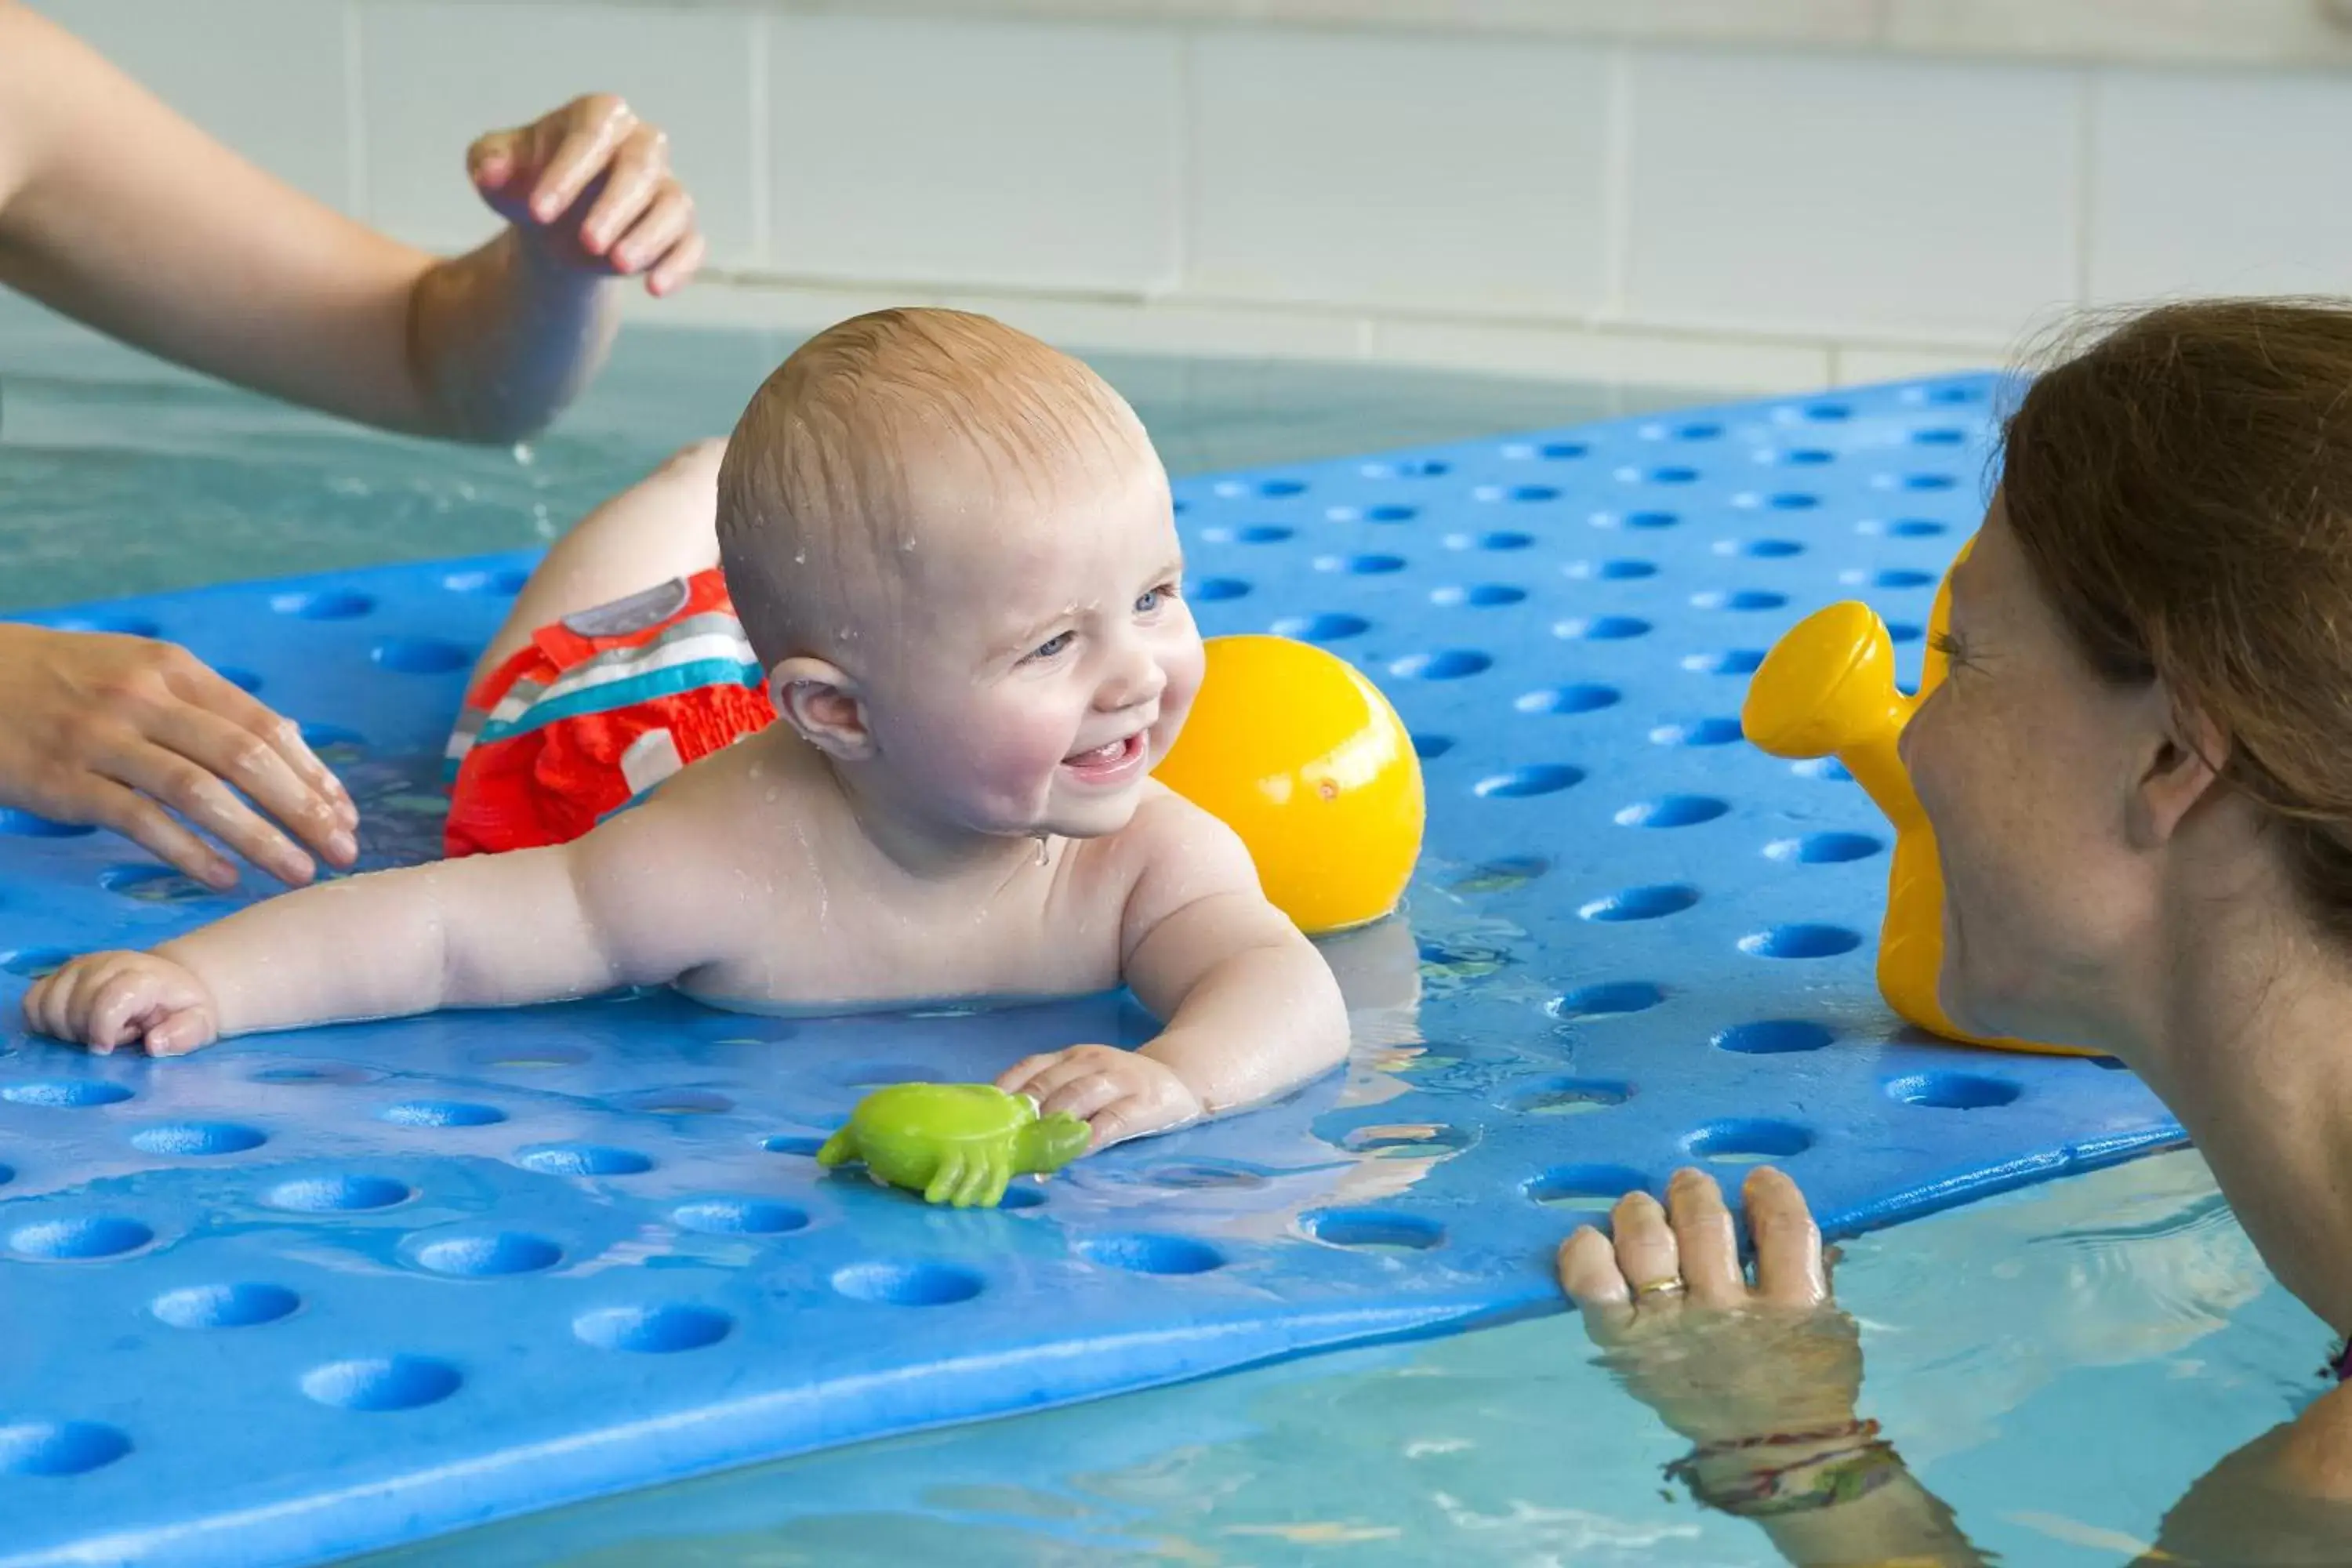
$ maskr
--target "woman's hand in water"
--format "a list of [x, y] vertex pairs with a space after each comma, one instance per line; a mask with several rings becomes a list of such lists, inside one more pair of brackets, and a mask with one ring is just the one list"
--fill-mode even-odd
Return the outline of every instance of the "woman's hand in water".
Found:
[[1611, 1238], [1591, 1226], [1579, 1229], [1558, 1250], [1559, 1278], [1612, 1370], [1674, 1429], [1701, 1444], [1838, 1427], [1853, 1417], [1863, 1366], [1853, 1322], [1832, 1301], [1820, 1236], [1801, 1193], [1785, 1175], [1766, 1166], [1750, 1171], [1743, 1189], [1747, 1222], [1755, 1240], [1755, 1283], [1750, 1286], [1738, 1255], [1737, 1226], [1714, 1179], [1694, 1169], [1675, 1173], [1664, 1207], [1646, 1194], [1629, 1194], [1613, 1209]]
[[357, 812], [342, 786], [299, 737], [299, 729], [175, 645], [133, 637], [0, 625], [0, 802], [59, 821], [111, 827], [199, 881], [224, 889], [236, 882], [236, 866], [190, 830], [190, 823], [288, 884], [310, 882], [315, 866], [295, 839], [340, 868], [354, 861]]
[[538, 251], [571, 267], [604, 275], [646, 275], [649, 293], [664, 296], [686, 281], [702, 263], [707, 245], [697, 225], [694, 202], [669, 166], [667, 137], [659, 128], [640, 120], [624, 100], [611, 94], [591, 94], [575, 100], [527, 126], [485, 134], [467, 150], [467, 168], [483, 199]]
[[1202, 1117], [1204, 1109], [1196, 1095], [1172, 1069], [1145, 1054], [1101, 1045], [1082, 1045], [1024, 1058], [997, 1079], [996, 1087], [1009, 1093], [1025, 1093], [1037, 1101], [1041, 1115], [1063, 1110], [1088, 1121], [1093, 1132], [1093, 1148], [1100, 1149], [1120, 1141], [1168, 1130]]
[[1854, 1322], [1832, 1303], [1820, 1235], [1799, 1190], [1782, 1173], [1759, 1166], [1743, 1185], [1747, 1223], [1754, 1239], [1755, 1281], [1751, 1286], [1738, 1258], [1738, 1228], [1714, 1180], [1696, 1169], [1676, 1172], [1663, 1206], [1644, 1194], [1629, 1194], [1612, 1214], [1613, 1239], [1587, 1226], [1559, 1249], [1559, 1279], [1619, 1379], [1696, 1447], [1666, 1470], [1706, 1506], [1756, 1521], [1788, 1563], [1803, 1565], [1894, 1563], [1980, 1565], [1987, 1563], [1942, 1501], [1923, 1489], [1872, 1424], [1854, 1420], [1863, 1365]]
[[82, 1045], [101, 1055], [134, 1044], [142, 1044], [149, 1057], [184, 1055], [213, 1042], [219, 1034], [215, 999], [201, 979], [184, 965], [161, 954], [137, 952], [104, 952], [79, 956], [35, 984], [23, 1001], [26, 1024], [34, 1031]]

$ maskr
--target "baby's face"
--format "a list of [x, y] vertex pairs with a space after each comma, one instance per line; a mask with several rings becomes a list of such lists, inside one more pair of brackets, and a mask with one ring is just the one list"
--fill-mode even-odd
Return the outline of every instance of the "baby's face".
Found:
[[1147, 777], [1174, 740], [1202, 680], [1205, 656], [1189, 609], [1179, 595], [1182, 561], [1164, 473], [1146, 448], [1125, 461], [1066, 478], [1051, 499], [963, 496], [961, 503], [925, 509], [937, 521], [902, 559], [908, 568], [893, 637], [898, 651], [868, 704], [868, 723], [902, 795], [962, 828], [1001, 835], [1102, 836], [1127, 826]]

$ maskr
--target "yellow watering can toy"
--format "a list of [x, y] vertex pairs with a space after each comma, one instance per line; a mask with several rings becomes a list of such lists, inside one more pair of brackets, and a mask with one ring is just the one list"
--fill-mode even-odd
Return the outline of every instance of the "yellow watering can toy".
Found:
[[1937, 991], [1943, 952], [1943, 887], [1933, 832], [1896, 751], [1901, 729], [1945, 675], [1947, 660], [1937, 650], [1948, 612], [1948, 574], [1933, 601], [1918, 696], [1906, 698], [1895, 686], [1893, 645], [1885, 622], [1865, 604], [1849, 601], [1831, 605], [1801, 621], [1779, 640], [1754, 676], [1740, 717], [1747, 740], [1769, 754], [1796, 760], [1834, 755], [1864, 787], [1895, 828], [1895, 839], [1876, 970], [1877, 984], [1886, 1002], [1903, 1019], [1942, 1037], [1991, 1047], [2053, 1054], [2095, 1054], [2074, 1048], [1971, 1035], [1956, 1026], [1939, 1005]]

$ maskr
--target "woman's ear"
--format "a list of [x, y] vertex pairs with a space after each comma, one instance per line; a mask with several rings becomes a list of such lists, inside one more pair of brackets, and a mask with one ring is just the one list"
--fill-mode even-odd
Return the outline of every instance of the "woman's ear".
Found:
[[838, 761], [856, 762], [871, 757], [876, 747], [854, 679], [831, 662], [803, 655], [781, 660], [767, 673], [767, 692], [780, 718], [814, 746]]
[[2152, 850], [2168, 843], [2198, 804], [2218, 786], [2230, 750], [2230, 738], [2203, 712], [2179, 701], [2161, 680], [2151, 682], [2137, 701], [2146, 704], [2142, 715], [2147, 738], [2146, 755], [2128, 811], [2128, 829], [2134, 847]]

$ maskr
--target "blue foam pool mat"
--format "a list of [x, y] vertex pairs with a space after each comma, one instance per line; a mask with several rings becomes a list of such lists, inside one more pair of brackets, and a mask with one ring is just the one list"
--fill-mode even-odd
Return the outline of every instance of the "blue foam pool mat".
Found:
[[[24, 1036], [14, 1006], [27, 980], [75, 951], [161, 941], [265, 890], [212, 897], [114, 837], [0, 816], [0, 1564], [298, 1565], [714, 1468], [1162, 1383], [1336, 1345], [1436, 1331], [1550, 1308], [1549, 1251], [1574, 1226], [1684, 1163], [1775, 1161], [1797, 1177], [1835, 1235], [2182, 1142], [2146, 1088], [2109, 1062], [1973, 1052], [1903, 1032], [1874, 994], [1870, 961], [1886, 873], [1886, 826], [1836, 765], [1774, 761], [1738, 740], [1744, 679], [1780, 630], [1832, 599], [1865, 597], [1893, 622], [1910, 674], [1935, 583], [1977, 518], [1997, 382], [1950, 378], [1178, 482], [1192, 598], [1205, 632], [1277, 630], [1352, 658], [1395, 700], [1426, 760], [1429, 840], [1405, 918], [1329, 943], [1360, 1023], [1350, 1066], [1265, 1109], [1091, 1157], [989, 1212], [947, 1212], [814, 1165], [814, 1147], [868, 1087], [913, 1078], [985, 1079], [1023, 1053], [1083, 1039], [1142, 1040], [1150, 1022], [1117, 996], [1014, 1010], [791, 1022], [716, 1013], [662, 994], [256, 1037], [173, 1062], [92, 1058]], [[362, 800], [367, 865], [418, 859], [437, 845], [439, 751], [468, 665], [530, 563], [520, 555], [209, 588], [22, 618], [179, 640], [303, 722]]]

